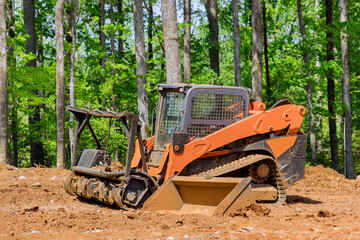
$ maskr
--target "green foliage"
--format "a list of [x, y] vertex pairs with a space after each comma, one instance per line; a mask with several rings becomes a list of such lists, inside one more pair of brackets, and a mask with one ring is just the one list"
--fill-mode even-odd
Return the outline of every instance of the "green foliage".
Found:
[[[340, 24], [338, 3], [334, 3], [334, 25], [332, 29], [335, 52], [334, 61], [326, 62], [326, 36], [325, 7], [323, 1], [318, 9], [315, 9], [314, 2], [309, 0], [302, 1], [303, 14], [307, 37], [306, 42], [301, 39], [298, 21], [296, 1], [274, 0], [265, 0], [268, 41], [268, 52], [270, 71], [270, 96], [264, 95], [264, 102], [269, 107], [279, 100], [286, 98], [297, 104], [307, 106], [307, 81], [311, 81], [314, 92], [313, 99], [316, 122], [317, 150], [318, 163], [331, 166], [328, 118], [327, 85], [327, 73], [330, 68], [334, 72], [338, 137], [342, 136], [342, 68], [340, 42], [340, 32], [345, 29], [349, 36], [351, 85], [353, 115], [353, 148], [356, 174], [360, 174], [360, 64], [358, 57], [360, 53], [360, 4], [355, 0], [349, 0], [349, 24]], [[114, 1], [114, 24], [110, 23], [109, 2], [106, 3], [106, 25], [99, 29], [100, 14], [99, 0], [93, 1], [80, 0], [77, 16], [77, 50], [75, 70], [76, 77], [75, 88], [76, 107], [82, 108], [137, 112], [136, 66], [132, 9], [132, 0], [123, 0], [123, 14], [118, 12], [118, 1]], [[37, 49], [43, 49], [44, 67], [27, 68], [25, 63], [37, 57], [35, 54], [25, 54], [25, 41], [28, 37], [24, 32], [22, 7], [16, 8], [16, 31], [14, 37], [8, 37], [8, 45], [13, 47], [14, 55], [9, 57], [8, 71], [9, 87], [9, 104], [10, 134], [16, 132], [18, 136], [19, 166], [30, 166], [29, 145], [30, 128], [28, 123], [29, 105], [41, 105], [41, 118], [39, 131], [34, 135], [44, 143], [46, 165], [56, 166], [56, 123], [55, 104], [56, 100], [55, 67], [54, 12], [55, 0], [49, 1], [35, 1], [37, 11], [36, 18], [36, 33], [43, 40], [37, 42]], [[205, 8], [199, 2], [192, 2], [192, 23], [191, 52], [192, 84], [210, 84], [214, 82], [230, 86], [234, 85], [232, 14], [231, 1], [218, 1], [219, 40], [220, 60], [220, 77], [211, 71], [209, 56], [209, 30]], [[161, 46], [163, 39], [159, 0], [152, 2], [154, 10], [154, 22], [151, 40], [146, 36], [146, 44], [152, 44], [153, 52], [148, 54], [147, 64], [148, 70], [146, 74], [150, 116], [158, 101], [157, 84], [166, 82], [165, 61]], [[251, 56], [252, 45], [251, 10], [251, 0], [240, 0], [239, 5], [239, 16], [241, 47], [241, 68], [242, 86], [251, 88], [252, 69]], [[120, 157], [124, 161], [127, 143], [120, 123], [115, 121], [110, 133], [109, 151], [113, 154], [115, 149], [119, 149]], [[105, 147], [109, 121], [105, 119], [92, 118], [91, 123], [101, 142]], [[90, 133], [85, 130], [83, 134], [80, 148], [93, 147], [93, 143]], [[106, 51], [102, 53], [99, 38], [99, 30], [106, 34]], [[303, 53], [310, 49], [310, 73], [303, 59]], [[144, 7], [145, 36], [149, 28], [150, 16]], [[69, 68], [67, 55], [66, 60], [66, 94], [68, 103]], [[119, 58], [117, 46], [120, 38], [123, 42], [123, 57]], [[180, 44], [182, 52], [183, 44], [183, 24], [179, 22]], [[308, 133], [309, 120], [307, 114], [301, 130]], [[111, 53], [110, 39], [115, 36], [115, 57]], [[99, 58], [106, 56], [106, 69], [100, 67]], [[70, 41], [65, 43], [65, 49], [70, 54], [72, 47]], [[72, 10], [72, 6], [66, 0], [65, 14]], [[65, 16], [64, 33], [69, 34], [69, 26]], [[10, 152], [13, 157], [14, 141], [10, 139]], [[339, 152], [342, 157], [342, 139], [340, 138]], [[44, 97], [40, 97], [35, 91], [44, 91]], [[71, 152], [68, 145], [67, 152], [68, 161]], [[67, 120], [66, 127], [75, 126]], [[265, 66], [263, 71], [265, 87]], [[177, 13], [183, 13], [180, 7]], [[66, 120], [70, 116], [67, 111]], [[15, 57], [16, 63], [12, 61]], [[9, 29], [9, 19], [7, 25]]]

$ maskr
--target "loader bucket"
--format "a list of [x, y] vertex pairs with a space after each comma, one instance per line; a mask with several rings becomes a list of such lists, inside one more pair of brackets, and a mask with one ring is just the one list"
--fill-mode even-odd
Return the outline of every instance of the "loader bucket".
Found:
[[224, 178], [220, 177], [212, 178], [199, 177], [179, 176], [174, 176], [166, 181], [144, 204], [144, 210], [152, 210], [156, 211], [161, 210], [178, 210], [184, 213], [198, 213], [208, 215], [227, 215], [235, 209], [243, 207], [248, 204], [256, 202], [252, 192], [251, 183], [251, 178]]

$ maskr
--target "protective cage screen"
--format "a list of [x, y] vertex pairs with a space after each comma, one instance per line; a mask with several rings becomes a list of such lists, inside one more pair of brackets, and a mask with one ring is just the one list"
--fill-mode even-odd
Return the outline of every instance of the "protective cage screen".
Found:
[[233, 123], [246, 116], [246, 102], [242, 95], [236, 94], [232, 94], [204, 93], [200, 92], [195, 94], [191, 99], [191, 110], [190, 117], [187, 122], [187, 131], [191, 137], [197, 138], [201, 138]]
[[166, 99], [164, 116], [162, 120], [161, 131], [162, 132], [170, 134], [178, 130], [179, 130], [180, 120], [182, 118], [183, 112], [182, 113], [184, 103], [184, 99], [185, 95], [181, 93], [172, 92], [168, 92], [166, 95]]

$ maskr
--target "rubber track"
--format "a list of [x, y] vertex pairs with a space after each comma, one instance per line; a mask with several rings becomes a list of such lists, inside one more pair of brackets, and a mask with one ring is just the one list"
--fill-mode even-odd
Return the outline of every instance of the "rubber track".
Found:
[[253, 154], [239, 159], [237, 160], [209, 170], [192, 175], [191, 176], [214, 177], [220, 176], [224, 174], [229, 173], [236, 170], [250, 165], [259, 161], [266, 160], [270, 160], [275, 163], [271, 164], [272, 166], [272, 171], [275, 178], [274, 180], [275, 180], [277, 186], [276, 188], [278, 193], [278, 197], [275, 203], [280, 205], [284, 203], [286, 199], [286, 195], [285, 188], [282, 181], [280, 172], [278, 168], [278, 167], [273, 167], [273, 165], [276, 164], [275, 160], [269, 156], [257, 154]]

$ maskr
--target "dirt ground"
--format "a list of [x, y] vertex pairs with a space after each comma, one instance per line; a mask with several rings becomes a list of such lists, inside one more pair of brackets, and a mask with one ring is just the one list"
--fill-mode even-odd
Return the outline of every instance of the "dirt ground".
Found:
[[233, 217], [213, 217], [198, 215], [187, 215], [159, 212], [146, 212], [141, 214], [135, 211], [129, 212], [113, 209], [103, 205], [82, 200], [67, 194], [63, 188], [64, 180], [71, 171], [58, 169], [36, 168], [18, 169], [9, 165], [0, 165], [0, 239], [149, 239], [287, 239], [360, 239], [360, 182], [355, 180], [347, 180], [341, 175], [328, 168], [320, 166], [306, 168], [306, 177], [287, 190], [288, 197], [285, 205], [255, 205], [236, 212]]

